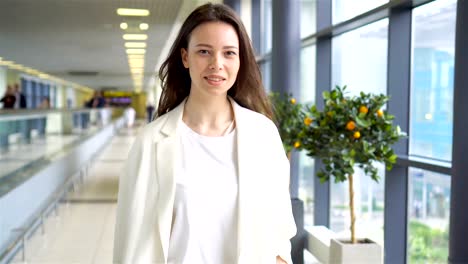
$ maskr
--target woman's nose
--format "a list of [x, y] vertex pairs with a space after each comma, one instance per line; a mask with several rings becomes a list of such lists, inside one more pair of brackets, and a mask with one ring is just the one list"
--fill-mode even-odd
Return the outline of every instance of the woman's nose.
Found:
[[221, 70], [222, 68], [222, 57], [221, 59], [220, 55], [214, 55], [212, 58], [210, 66], [210, 69], [217, 70]]

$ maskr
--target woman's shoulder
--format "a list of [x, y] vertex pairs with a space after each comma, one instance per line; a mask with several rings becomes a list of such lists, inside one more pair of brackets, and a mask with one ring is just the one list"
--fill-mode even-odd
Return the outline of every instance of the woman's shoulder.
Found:
[[160, 135], [162, 127], [166, 123], [167, 119], [167, 115], [166, 114], [157, 118], [151, 122], [145, 125], [144, 126], [138, 134], [137, 137], [145, 141], [149, 140], [153, 141], [157, 141], [158, 137], [158, 135]]

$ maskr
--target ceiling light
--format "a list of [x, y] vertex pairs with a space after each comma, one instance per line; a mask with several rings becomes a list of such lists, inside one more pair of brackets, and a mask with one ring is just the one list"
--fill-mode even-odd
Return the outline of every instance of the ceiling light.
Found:
[[126, 42], [125, 45], [126, 48], [146, 48], [146, 43], [144, 42]]
[[147, 16], [150, 14], [149, 10], [145, 9], [138, 9], [122, 8], [118, 8], [117, 10], [117, 14], [121, 16]]
[[123, 30], [126, 30], [128, 28], [128, 24], [124, 22], [120, 24], [120, 28]]
[[135, 67], [142, 68], [144, 67], [144, 62], [136, 62], [132, 63], [129, 63], [130, 67], [133, 68], [137, 68]]
[[144, 49], [128, 49], [126, 50], [127, 54], [145, 54], [146, 52], [146, 50]]
[[[145, 57], [135, 58], [132, 57], [128, 59], [129, 63], [133, 63], [144, 62], [145, 59], [143, 58]], [[132, 54], [130, 55], [135, 55], [133, 54]]]
[[140, 29], [143, 30], [148, 30], [149, 29], [149, 25], [146, 23], [141, 23], [139, 26]]
[[129, 64], [132, 65], [142, 65], [144, 64], [144, 60], [143, 58], [140, 58], [136, 59], [129, 59]]
[[147, 40], [147, 35], [145, 34], [124, 34], [123, 37], [124, 40]]
[[129, 60], [134, 59], [144, 59], [144, 55], [138, 54], [128, 54], [128, 58]]

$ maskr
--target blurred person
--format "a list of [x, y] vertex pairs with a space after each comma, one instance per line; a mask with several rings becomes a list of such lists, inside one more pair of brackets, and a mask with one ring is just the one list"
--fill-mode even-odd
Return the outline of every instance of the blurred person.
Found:
[[133, 126], [135, 121], [136, 112], [132, 107], [128, 106], [124, 111], [124, 118], [126, 126], [129, 128]]
[[167, 58], [160, 68], [159, 75], [162, 82], [162, 92], [155, 120], [144, 127], [137, 137], [128, 155], [128, 159], [120, 179], [114, 242], [114, 263], [256, 263], [292, 263], [290, 253], [291, 247], [290, 240], [296, 233], [289, 192], [289, 165], [277, 128], [271, 120], [272, 112], [261, 79], [260, 71], [255, 59], [254, 52], [244, 26], [233, 10], [223, 4], [206, 4], [195, 9], [184, 22]]
[[[46, 132], [47, 124], [47, 117], [42, 117], [37, 120], [38, 122], [38, 132], [39, 136], [45, 136]], [[50, 109], [51, 105], [50, 106], [50, 101], [49, 97], [45, 96], [43, 96], [41, 102], [38, 107], [40, 109]]]
[[15, 103], [15, 107], [13, 108], [19, 109], [17, 108], [21, 108], [23, 109], [27, 107], [26, 97], [25, 96], [21, 91], [19, 84], [15, 84], [14, 87], [14, 92], [16, 100]]
[[49, 97], [45, 96], [42, 99], [42, 100], [39, 106], [38, 107], [38, 108], [43, 109], [49, 109], [51, 107], [50, 102], [50, 101]]
[[102, 108], [105, 106], [105, 102], [106, 102], [103, 96], [101, 91], [95, 91], [93, 97], [87, 102], [86, 102], [85, 106], [89, 108]]
[[15, 105], [16, 99], [14, 88], [11, 86], [7, 86], [7, 90], [6, 90], [4, 95], [0, 100], [3, 104], [3, 109], [13, 109]]
[[147, 114], [147, 122], [150, 123], [153, 119], [154, 111], [155, 109], [153, 105], [152, 104], [148, 104], [146, 108]]

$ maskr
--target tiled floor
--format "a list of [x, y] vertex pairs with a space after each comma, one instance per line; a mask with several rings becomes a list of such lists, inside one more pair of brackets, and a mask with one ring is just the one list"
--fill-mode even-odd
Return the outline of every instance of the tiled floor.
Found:
[[47, 219], [45, 225], [45, 234], [41, 234], [41, 227], [35, 233], [26, 243], [26, 259], [22, 262], [22, 251], [18, 252], [12, 263], [19, 264], [101, 264], [112, 263], [112, 254], [118, 184], [118, 177], [135, 136], [135, 130], [124, 129], [118, 133], [101, 153], [93, 164], [83, 184], [67, 196], [67, 202], [60, 204], [57, 216], [52, 213]]

